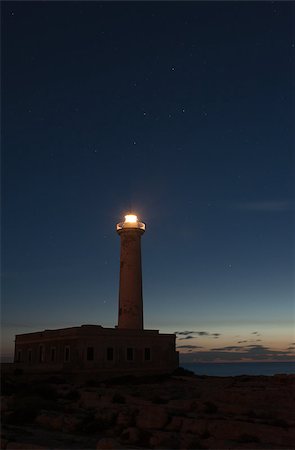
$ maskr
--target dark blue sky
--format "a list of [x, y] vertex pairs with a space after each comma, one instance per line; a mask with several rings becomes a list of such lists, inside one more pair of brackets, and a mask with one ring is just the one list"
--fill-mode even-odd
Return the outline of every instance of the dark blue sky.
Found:
[[[218, 345], [231, 346], [241, 339], [284, 353], [294, 340], [294, 201], [294, 3], [283, 2], [2, 2], [2, 105], [3, 243], [2, 258], [3, 286], [2, 305], [4, 341], [3, 354], [10, 354], [14, 335], [24, 331], [92, 323], [114, 326], [117, 320], [119, 241], [114, 226], [130, 210], [148, 225], [143, 240], [145, 326], [169, 332], [194, 330], [194, 344], [209, 352]], [[250, 340], [255, 332], [262, 335], [257, 344]], [[218, 341], [209, 340], [214, 332], [219, 333]], [[191, 348], [191, 358], [200, 356]]]

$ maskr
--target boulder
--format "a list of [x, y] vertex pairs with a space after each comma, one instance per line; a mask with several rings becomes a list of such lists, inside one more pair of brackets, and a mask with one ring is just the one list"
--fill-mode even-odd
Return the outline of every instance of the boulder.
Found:
[[4, 413], [12, 409], [13, 409], [13, 404], [14, 398], [11, 396], [1, 396], [1, 413]]
[[125, 410], [125, 411], [120, 411], [117, 417], [117, 425], [124, 427], [128, 427], [132, 425], [133, 425], [134, 421], [133, 413], [131, 411]]
[[64, 418], [62, 426], [62, 431], [66, 432], [67, 433], [72, 433], [78, 430], [79, 428], [82, 423], [82, 419], [79, 418], [73, 415], [65, 415]]
[[35, 422], [40, 426], [49, 430], [56, 431], [61, 431], [71, 433], [77, 430], [82, 423], [82, 419], [78, 418], [73, 415], [67, 415], [48, 411], [44, 411], [36, 417]]
[[291, 429], [286, 429], [276, 426], [271, 426], [257, 423], [229, 420], [210, 420], [207, 425], [209, 433], [219, 440], [232, 440], [243, 443], [251, 442], [255, 443], [256, 442], [278, 446], [293, 447], [295, 440], [295, 431]]
[[135, 427], [128, 427], [122, 432], [121, 437], [124, 441], [130, 444], [137, 444], [141, 443], [142, 439], [142, 431]]
[[35, 419], [35, 423], [43, 428], [56, 431], [62, 431], [64, 419], [63, 415], [58, 413], [46, 411], [42, 411]]
[[80, 394], [80, 398], [78, 402], [78, 406], [81, 408], [88, 409], [96, 409], [100, 407], [101, 407], [102, 402], [100, 396], [96, 393], [98, 392], [90, 391], [91, 392], [85, 391], [81, 391]]
[[20, 442], [9, 442], [6, 447], [6, 449], [13, 450], [22, 450], [20, 449], [27, 450], [48, 450], [47, 448], [37, 444], [26, 443]]
[[139, 428], [144, 429], [163, 429], [167, 424], [169, 419], [167, 411], [163, 407], [155, 406], [147, 406], [145, 409], [140, 411], [136, 420], [136, 424]]
[[173, 416], [170, 422], [166, 427], [167, 430], [170, 431], [178, 431], [182, 428], [183, 424], [184, 418], [179, 416]]
[[174, 400], [170, 400], [168, 404], [170, 408], [184, 412], [190, 412], [196, 409], [197, 408], [197, 404], [195, 400], [191, 399], [172, 399]]
[[179, 448], [179, 441], [178, 434], [176, 433], [165, 431], [154, 431], [151, 436], [149, 441], [149, 445], [153, 448], [158, 449], [162, 448], [167, 449], [175, 449]]
[[193, 434], [187, 433], [180, 433], [179, 436], [179, 447], [177, 448], [184, 449], [191, 449], [210, 448], [218, 448], [219, 450], [219, 447], [207, 447], [205, 444], [203, 447], [198, 437]]
[[181, 432], [186, 433], [190, 433], [200, 435], [204, 434], [207, 430], [208, 419], [204, 419], [188, 418], [183, 418], [182, 421]]
[[118, 412], [115, 408], [111, 410], [111, 407], [107, 408], [103, 408], [97, 411], [95, 415], [95, 420], [99, 422], [103, 428], [108, 427], [115, 424], [118, 413]]
[[102, 438], [97, 442], [96, 447], [97, 450], [109, 449], [112, 450], [122, 449], [123, 448], [118, 441], [112, 438]]
[[1, 449], [5, 449], [7, 448], [8, 440], [1, 437], [0, 442], [0, 447]]

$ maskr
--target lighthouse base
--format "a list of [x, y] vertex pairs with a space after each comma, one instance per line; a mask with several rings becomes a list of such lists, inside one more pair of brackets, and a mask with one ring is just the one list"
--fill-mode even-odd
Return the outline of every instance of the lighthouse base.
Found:
[[141, 330], [110, 328], [104, 328], [98, 325], [81, 325], [83, 326], [16, 335], [15, 348], [14, 366], [20, 368], [26, 373], [37, 372], [49, 373], [58, 372], [83, 372], [107, 374], [117, 376], [126, 374], [139, 375], [145, 375], [159, 373], [172, 373], [178, 366], [178, 353], [175, 348], [175, 334], [160, 334], [158, 330]]

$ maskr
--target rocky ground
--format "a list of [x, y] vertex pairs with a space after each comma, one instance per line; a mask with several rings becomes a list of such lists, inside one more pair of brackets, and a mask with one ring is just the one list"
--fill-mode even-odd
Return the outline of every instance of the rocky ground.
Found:
[[62, 377], [52, 377], [41, 380], [25, 380], [23, 376], [7, 376], [2, 387], [2, 430], [1, 449], [137, 449], [146, 448], [159, 449], [295, 449], [294, 387], [295, 376], [289, 375], [252, 377], [246, 376], [221, 378], [217, 377], [191, 376], [181, 370], [178, 375], [136, 379], [128, 377], [106, 382], [90, 381], [83, 383], [68, 383]]

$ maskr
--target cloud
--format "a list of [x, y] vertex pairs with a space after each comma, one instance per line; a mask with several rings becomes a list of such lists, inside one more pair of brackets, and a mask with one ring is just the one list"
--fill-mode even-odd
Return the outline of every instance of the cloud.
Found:
[[193, 339], [193, 336], [185, 336], [187, 337], [179, 338], [179, 340], [181, 340]]
[[246, 343], [249, 341], [247, 340], [240, 340], [242, 341], [238, 341], [238, 343]]
[[280, 201], [272, 200], [270, 201], [262, 201], [246, 202], [234, 204], [233, 207], [236, 209], [247, 211], [270, 212], [278, 212], [293, 211], [294, 209], [295, 203], [292, 201], [286, 200]]
[[194, 333], [194, 331], [175, 331], [174, 334], [179, 335], [189, 335]]
[[202, 346], [190, 345], [181, 345], [176, 348], [185, 348], [189, 349], [198, 348], [203, 348]]
[[193, 337], [194, 336], [207, 336], [212, 337], [215, 339], [216, 339], [222, 334], [218, 333], [211, 333], [207, 331], [190, 331], [186, 330], [184, 331], [179, 331], [173, 332], [178, 336], [187, 336], [184, 338], [179, 338], [179, 340], [184, 339], [189, 339]]
[[211, 334], [213, 335], [216, 340], [220, 335], [220, 333], [215, 333]]
[[211, 351], [237, 351], [242, 349], [246, 347], [240, 346], [226, 346], [224, 347], [216, 348], [212, 348]]

